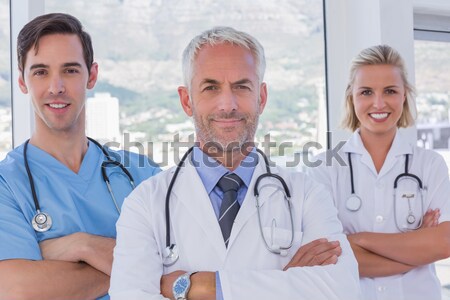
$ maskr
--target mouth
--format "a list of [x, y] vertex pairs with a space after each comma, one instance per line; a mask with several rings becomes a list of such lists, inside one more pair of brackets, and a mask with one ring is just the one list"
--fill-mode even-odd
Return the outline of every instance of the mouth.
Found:
[[377, 120], [383, 120], [387, 118], [390, 114], [390, 113], [385, 112], [382, 112], [378, 113], [369, 113], [369, 116], [374, 119]]
[[51, 104], [46, 104], [50, 107], [54, 109], [61, 109], [65, 108], [69, 106], [69, 104], [59, 103], [49, 103]]
[[243, 119], [212, 119], [213, 122], [221, 127], [227, 128], [232, 127], [234, 127], [242, 123], [243, 121]]
[[214, 119], [212, 120], [216, 122], [227, 123], [234, 123], [242, 121], [242, 119]]

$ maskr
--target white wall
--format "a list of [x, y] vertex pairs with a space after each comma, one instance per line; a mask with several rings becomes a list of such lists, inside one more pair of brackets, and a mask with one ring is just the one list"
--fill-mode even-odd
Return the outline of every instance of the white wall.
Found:
[[11, 3], [11, 65], [12, 75], [11, 79], [13, 83], [12, 96], [12, 118], [13, 148], [19, 145], [29, 138], [34, 128], [34, 115], [31, 103], [28, 95], [24, 95], [20, 90], [17, 83], [17, 79], [19, 75], [17, 64], [17, 52], [16, 54], [17, 38], [18, 34], [24, 25], [32, 19], [37, 16], [44, 13], [44, 0], [14, 0], [9, 3]]

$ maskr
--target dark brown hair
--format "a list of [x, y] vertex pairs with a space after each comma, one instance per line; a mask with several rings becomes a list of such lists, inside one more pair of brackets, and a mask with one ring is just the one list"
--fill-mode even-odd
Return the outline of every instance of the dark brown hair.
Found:
[[84, 58], [89, 73], [93, 62], [93, 49], [90, 35], [84, 31], [81, 22], [76, 18], [70, 15], [62, 13], [52, 13], [43, 15], [37, 17], [25, 25], [19, 33], [17, 41], [17, 46], [18, 64], [19, 70], [23, 73], [26, 61], [26, 55], [33, 46], [37, 55], [39, 48], [39, 39], [44, 36], [54, 34], [76, 34], [80, 39], [82, 45]]

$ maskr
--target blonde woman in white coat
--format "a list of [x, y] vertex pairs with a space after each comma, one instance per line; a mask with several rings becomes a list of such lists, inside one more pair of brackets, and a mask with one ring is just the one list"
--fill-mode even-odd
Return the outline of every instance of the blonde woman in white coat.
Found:
[[[327, 161], [325, 152], [317, 158], [322, 161], [321, 166], [308, 170], [314, 179], [326, 185], [332, 193], [343, 226], [358, 261], [361, 283], [364, 299], [441, 299], [440, 284], [435, 273], [434, 262], [450, 256], [450, 186], [446, 164], [441, 156], [432, 151], [419, 148], [408, 141], [397, 128], [410, 126], [415, 122], [411, 113], [414, 103], [414, 91], [407, 79], [404, 63], [397, 51], [385, 44], [363, 50], [352, 62], [349, 81], [346, 91], [346, 114], [343, 125], [353, 131], [353, 135], [338, 152], [341, 161]], [[399, 174], [405, 174], [397, 180], [397, 188], [394, 190], [394, 182]], [[420, 180], [424, 188], [419, 190]]]

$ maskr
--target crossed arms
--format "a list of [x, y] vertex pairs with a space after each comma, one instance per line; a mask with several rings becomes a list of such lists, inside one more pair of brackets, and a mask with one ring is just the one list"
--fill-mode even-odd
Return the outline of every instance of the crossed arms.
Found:
[[432, 263], [438, 260], [446, 258], [450, 256], [450, 222], [437, 223], [439, 216], [439, 210], [430, 210], [425, 214], [423, 224], [421, 228], [414, 231], [402, 233], [385, 233], [363, 232], [348, 235], [349, 241], [359, 264], [359, 272], [361, 277], [381, 277], [404, 273], [409, 271], [419, 266]]
[[34, 298], [53, 299], [94, 299], [106, 294], [109, 287], [109, 278], [111, 271], [113, 249], [115, 245], [114, 239], [83, 233], [75, 233], [63, 237], [47, 240], [40, 243], [40, 247], [43, 259], [39, 261], [20, 259], [13, 259], [0, 261], [0, 299], [30, 299]]
[[[342, 250], [338, 241], [329, 241], [326, 239], [318, 239], [300, 247], [289, 263], [284, 267], [283, 272], [294, 267], [319, 266], [323, 266], [331, 264], [336, 264], [339, 256], [342, 254]], [[191, 276], [191, 287], [188, 295], [188, 299], [195, 300], [205, 300], [216, 299], [216, 291], [215, 272], [198, 272]], [[172, 290], [173, 282], [181, 275], [186, 272], [180, 270], [162, 276], [161, 281], [161, 294], [167, 298], [174, 299]]]
[[[46, 299], [94, 299], [107, 293], [112, 262], [112, 254], [115, 243], [114, 239], [83, 233], [75, 233], [64, 237], [42, 241], [40, 245], [43, 260], [39, 261], [15, 259], [0, 261], [0, 299], [30, 299], [36, 297], [42, 297]], [[301, 247], [283, 270], [299, 266], [309, 266], [335, 264], [342, 251], [338, 241], [329, 242], [325, 239], [318, 239]], [[193, 276], [190, 299], [213, 299], [215, 295], [215, 272], [201, 272]], [[161, 290], [164, 297], [172, 298], [172, 283], [184, 271], [177, 271], [166, 275], [161, 278]]]

